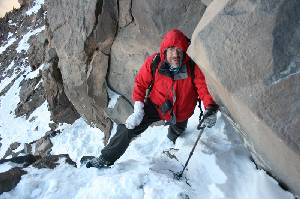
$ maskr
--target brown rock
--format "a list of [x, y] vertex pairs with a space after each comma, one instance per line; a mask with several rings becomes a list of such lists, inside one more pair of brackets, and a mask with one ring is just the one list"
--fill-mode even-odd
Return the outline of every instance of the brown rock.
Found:
[[59, 154], [61, 155], [56, 155], [46, 156], [42, 158], [37, 160], [37, 161], [32, 164], [32, 166], [39, 169], [44, 168], [54, 169], [55, 167], [59, 165], [59, 163], [58, 161], [62, 158], [64, 158], [66, 163], [67, 163], [75, 167], [76, 167], [76, 163], [71, 160], [68, 154]]
[[4, 192], [8, 192], [12, 190], [12, 189], [16, 187], [16, 186], [19, 182], [21, 180], [21, 176], [27, 173], [27, 172], [18, 167], [16, 167], [2, 173], [0, 173], [0, 194], [2, 194]]
[[72, 124], [75, 120], [79, 118], [79, 115], [73, 105], [69, 100], [65, 94], [61, 75], [60, 71], [57, 66], [57, 61], [55, 61], [55, 58], [51, 58], [53, 59], [49, 59], [53, 62], [48, 63], [48, 67], [46, 67], [43, 71], [42, 75], [44, 88], [45, 88], [45, 94], [48, 104], [49, 109], [51, 113], [51, 120], [57, 123], [67, 123]]
[[207, 9], [193, 34], [192, 43], [189, 49], [189, 54], [200, 66], [206, 77], [210, 90], [219, 103], [223, 105], [227, 112], [239, 125], [257, 163], [276, 177], [287, 184], [290, 189], [297, 194], [300, 194], [300, 136], [299, 132], [300, 120], [300, 60], [300, 26], [299, 22], [300, 16], [297, 11], [300, 7], [300, 2], [296, 0], [262, 1], [239, 0], [232, 3], [228, 1], [213, 1]]

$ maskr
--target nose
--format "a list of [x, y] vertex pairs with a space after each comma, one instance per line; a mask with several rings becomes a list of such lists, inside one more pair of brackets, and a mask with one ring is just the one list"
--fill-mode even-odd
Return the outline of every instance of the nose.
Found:
[[174, 56], [178, 57], [179, 56], [179, 52], [176, 50], [171, 54]]

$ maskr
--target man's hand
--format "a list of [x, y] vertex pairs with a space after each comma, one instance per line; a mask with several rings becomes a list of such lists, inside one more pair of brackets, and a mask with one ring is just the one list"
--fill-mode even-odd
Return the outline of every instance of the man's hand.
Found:
[[203, 118], [204, 118], [202, 124], [199, 124], [197, 128], [198, 129], [205, 127], [210, 128], [214, 126], [216, 122], [217, 118], [216, 113], [217, 113], [217, 109], [215, 108], [207, 108], [204, 113]]
[[125, 123], [126, 127], [126, 128], [131, 129], [133, 129], [140, 124], [143, 119], [144, 115], [144, 103], [139, 101], [136, 101], [134, 104], [134, 111], [127, 119]]

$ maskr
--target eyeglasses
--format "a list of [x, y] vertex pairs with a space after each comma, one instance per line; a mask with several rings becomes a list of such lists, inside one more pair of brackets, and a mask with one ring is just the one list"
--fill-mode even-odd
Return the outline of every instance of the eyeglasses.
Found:
[[170, 47], [166, 49], [168, 51], [166, 52], [175, 53], [175, 52], [178, 53], [180, 55], [184, 54], [183, 53], [182, 49], [175, 47]]

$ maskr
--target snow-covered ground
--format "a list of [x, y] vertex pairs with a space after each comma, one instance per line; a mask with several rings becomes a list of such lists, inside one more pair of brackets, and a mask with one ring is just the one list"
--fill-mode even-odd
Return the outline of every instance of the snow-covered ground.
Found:
[[[181, 171], [198, 135], [197, 127], [199, 111], [196, 112], [189, 121], [187, 130], [183, 136], [178, 139], [176, 145], [172, 145], [166, 137], [167, 131], [167, 126], [160, 126], [150, 127], [139, 137], [133, 141], [124, 155], [109, 169], [86, 168], [79, 166], [80, 158], [85, 155], [99, 155], [103, 145], [103, 133], [98, 129], [90, 126], [81, 118], [71, 125], [62, 123], [58, 128], [63, 132], [50, 139], [53, 145], [51, 154], [69, 154], [70, 158], [78, 164], [77, 169], [61, 160], [60, 165], [53, 169], [40, 169], [29, 167], [25, 169], [28, 173], [24, 175], [18, 185], [12, 191], [1, 194], [0, 198], [11, 199], [19, 198], [24, 199], [55, 199], [60, 198], [71, 199], [75, 198], [132, 199], [188, 199], [288, 199], [295, 198], [292, 194], [283, 190], [274, 179], [268, 176], [265, 171], [256, 169], [254, 163], [250, 161], [249, 154], [243, 145], [237, 133], [231, 128], [227, 128], [227, 124], [219, 112], [216, 126], [211, 129], [205, 129], [200, 141], [181, 180], [175, 180], [172, 173]], [[27, 120], [23, 117], [15, 117], [14, 111], [19, 101], [20, 82], [25, 78], [34, 78], [38, 71], [30, 72], [30, 67], [25, 65], [19, 66], [12, 61], [8, 66], [0, 66], [7, 68], [4, 72], [16, 68], [12, 76], [4, 78], [0, 83], [0, 91], [4, 89], [12, 80], [16, 79], [11, 87], [0, 99], [0, 159], [11, 143], [16, 142], [23, 144], [39, 139], [49, 130], [50, 115], [48, 111], [46, 102], [36, 109]], [[40, 27], [28, 32], [17, 46], [20, 52], [26, 52], [28, 48], [27, 42], [30, 36], [36, 34], [45, 27]], [[4, 52], [15, 40], [11, 34], [0, 48], [0, 53]], [[26, 14], [34, 14], [44, 1], [38, 0]], [[15, 166], [11, 163], [0, 164], [0, 172], [4, 172]], [[110, 107], [114, 106], [117, 96], [110, 91], [111, 102], [109, 103]], [[166, 149], [177, 158], [172, 159], [166, 154]], [[113, 134], [116, 130], [116, 125], [114, 125]], [[19, 73], [26, 74], [20, 76]]]
[[[248, 154], [237, 135], [232, 131], [226, 131], [224, 122], [220, 114], [216, 126], [211, 129], [206, 129], [197, 147], [186, 172], [181, 180], [174, 179], [171, 171], [178, 172], [186, 160], [197, 136], [197, 113], [190, 119], [185, 135], [178, 140], [175, 146], [170, 145], [166, 137], [167, 127], [163, 126], [150, 127], [138, 138], [134, 140], [124, 155], [109, 169], [98, 170], [94, 168], [88, 169], [83, 166], [76, 168], [62, 162], [58, 167], [52, 170], [48, 169], [38, 169], [31, 167], [27, 168], [28, 174], [24, 175], [15, 189], [10, 192], [2, 194], [0, 198], [93, 198], [113, 198], [117, 199], [132, 198], [204, 198], [217, 199], [221, 198], [236, 199], [259, 199], [263, 198], [278, 199], [285, 199], [294, 198], [291, 194], [281, 189], [276, 181], [267, 175], [264, 171], [256, 169], [254, 164], [250, 160]], [[72, 159], [78, 163], [82, 155], [98, 155], [103, 146], [102, 141], [103, 135], [98, 129], [88, 126], [83, 119], [79, 119], [72, 125], [63, 124], [59, 127], [63, 132], [52, 139], [53, 145], [52, 154], [59, 154], [68, 153]], [[162, 151], [173, 147], [179, 150], [173, 150], [178, 160], [171, 159]], [[8, 169], [11, 167], [3, 165]], [[43, 113], [37, 116], [42, 117]]]

